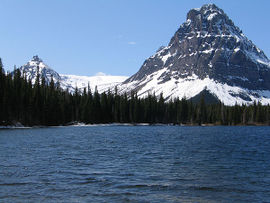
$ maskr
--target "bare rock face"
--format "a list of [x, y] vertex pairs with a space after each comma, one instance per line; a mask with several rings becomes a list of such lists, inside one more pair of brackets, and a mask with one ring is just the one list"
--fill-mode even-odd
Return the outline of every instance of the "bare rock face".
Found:
[[187, 78], [195, 75], [202, 80], [206, 78], [212, 79], [218, 83], [225, 84], [251, 90], [270, 90], [270, 61], [263, 52], [252, 43], [222, 10], [213, 4], [207, 4], [198, 9], [193, 9], [188, 12], [186, 22], [182, 24], [171, 39], [167, 47], [163, 47], [152, 56], [145, 61], [139, 71], [134, 75], [125, 81], [124, 84], [137, 83], [135, 90], [139, 91], [146, 85], [145, 78], [155, 72], [166, 69], [158, 78], [159, 84], [165, 83], [173, 79], [177, 80]]

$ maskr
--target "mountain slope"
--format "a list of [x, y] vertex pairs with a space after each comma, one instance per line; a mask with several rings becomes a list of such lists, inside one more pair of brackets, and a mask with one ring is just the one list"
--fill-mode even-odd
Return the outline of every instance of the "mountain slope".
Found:
[[203, 90], [207, 90], [225, 104], [230, 105], [237, 103], [250, 103], [254, 101], [260, 101], [264, 104], [270, 103], [270, 62], [263, 52], [250, 41], [242, 32], [239, 28], [235, 26], [222, 9], [213, 4], [207, 4], [198, 9], [193, 9], [188, 12], [186, 22], [181, 25], [172, 38], [167, 47], [162, 47], [152, 56], [146, 60], [138, 72], [125, 81], [121, 86], [121, 92], [135, 91], [142, 97], [150, 93], [158, 94], [163, 93], [164, 97], [168, 99], [177, 97], [181, 98], [184, 97], [191, 98], [198, 94]]

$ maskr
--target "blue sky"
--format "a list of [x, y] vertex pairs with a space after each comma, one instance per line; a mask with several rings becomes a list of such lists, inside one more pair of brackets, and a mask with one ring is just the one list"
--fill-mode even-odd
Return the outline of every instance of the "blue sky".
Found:
[[241, 0], [228, 0], [224, 1], [218, 0], [148, 0], [26, 0], [1, 0], [0, 7], [0, 23], [1, 27], [0, 44], [0, 54], [6, 70], [13, 70], [14, 65], [21, 66], [31, 59], [33, 55], [39, 55], [47, 64], [58, 72], [63, 74], [94, 75], [98, 72], [102, 72], [112, 75], [124, 75], [129, 76], [137, 72], [145, 59], [152, 55], [161, 45], [167, 45], [173, 35], [178, 28], [186, 19], [187, 12], [192, 8], [197, 8], [206, 3], [214, 3], [225, 11], [225, 12], [244, 33], [250, 39], [270, 57], [270, 28], [269, 24], [270, 16], [270, 0], [255, 1]]

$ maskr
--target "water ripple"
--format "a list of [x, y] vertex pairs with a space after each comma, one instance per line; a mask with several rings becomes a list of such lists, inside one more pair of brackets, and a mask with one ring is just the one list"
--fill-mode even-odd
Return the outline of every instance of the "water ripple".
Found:
[[270, 202], [270, 128], [266, 127], [205, 127], [153, 126], [93, 126], [89, 127], [74, 127], [10, 130], [0, 131], [0, 202]]

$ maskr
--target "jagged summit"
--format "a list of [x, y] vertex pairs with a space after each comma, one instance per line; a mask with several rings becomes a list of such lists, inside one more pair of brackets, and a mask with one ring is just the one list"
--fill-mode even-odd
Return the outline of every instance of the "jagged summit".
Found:
[[34, 55], [36, 56], [32, 56], [34, 57], [30, 60], [32, 61], [39, 62], [43, 62], [42, 59], [39, 58], [38, 55]]
[[[234, 104], [236, 100], [239, 103], [247, 103], [256, 100], [262, 100], [258, 94], [250, 91], [266, 91], [270, 90], [270, 61], [262, 51], [247, 38], [225, 13], [222, 9], [218, 8], [215, 4], [207, 4], [198, 9], [192, 9], [188, 12], [186, 22], [183, 23], [175, 33], [166, 47], [160, 49], [152, 56], [145, 61], [139, 71], [123, 83], [123, 91], [136, 90], [140, 96], [155, 92], [157, 94], [162, 92], [167, 98], [180, 97], [192, 97], [199, 93], [204, 89], [208, 90], [217, 96], [222, 102], [227, 103], [222, 97], [230, 98], [228, 104]], [[191, 87], [195, 82], [199, 82], [202, 86]], [[220, 91], [226, 92], [226, 95], [220, 93]], [[229, 86], [225, 91], [224, 85]], [[218, 89], [215, 84], [221, 85]]]
[[[190, 23], [193, 30], [194, 31], [203, 31], [211, 33], [220, 34], [228, 34], [233, 31], [234, 32], [238, 33], [238, 32], [242, 33], [241, 32], [238, 27], [234, 27], [234, 24], [224, 12], [223, 10], [219, 8], [214, 4], [207, 4], [198, 9], [192, 9], [188, 12], [187, 16], [187, 20], [186, 23], [188, 24]], [[228, 28], [232, 28], [232, 27], [236, 29], [237, 30], [231, 30]]]
[[187, 14], [187, 20], [190, 20], [195, 22], [198, 18], [196, 18], [199, 14], [202, 17], [206, 17], [208, 21], [214, 18], [207, 18], [211, 16], [212, 17], [213, 17], [217, 15], [221, 15], [226, 16], [226, 15], [223, 10], [219, 8], [214, 4], [206, 4], [199, 8], [195, 8], [190, 10]]

